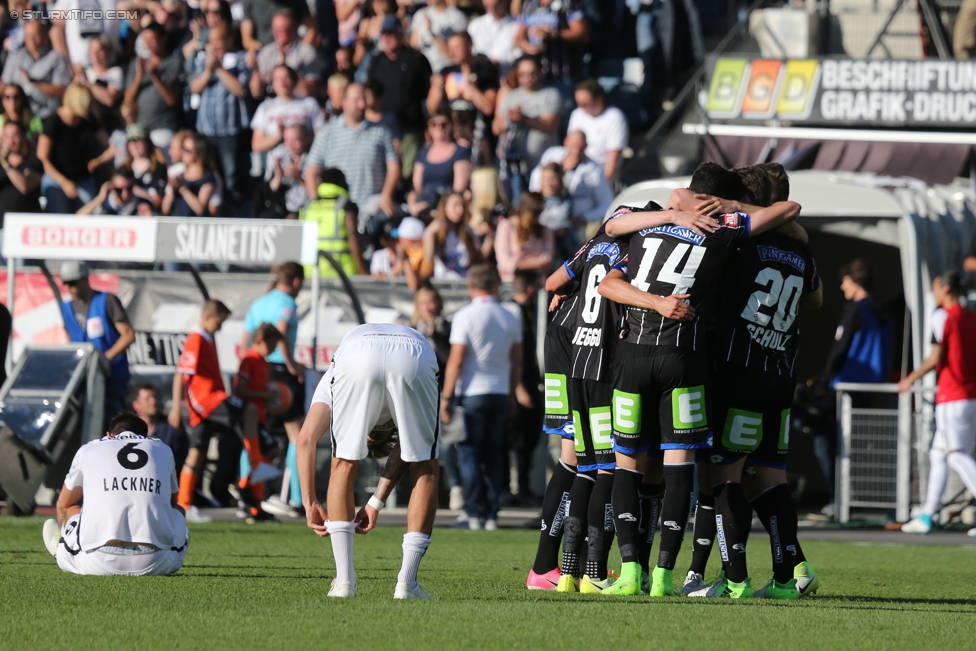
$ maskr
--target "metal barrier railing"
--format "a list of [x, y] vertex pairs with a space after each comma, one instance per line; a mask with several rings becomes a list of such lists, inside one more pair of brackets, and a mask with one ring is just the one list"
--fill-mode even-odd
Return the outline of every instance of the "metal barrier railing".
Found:
[[[920, 406], [913, 406], [913, 395], [933, 392], [935, 388], [915, 388], [898, 395], [898, 384], [838, 383], [835, 387], [837, 394], [838, 443], [835, 479], [836, 510], [838, 521], [844, 523], [849, 522], [851, 508], [890, 509], [895, 511], [895, 520], [905, 522], [911, 517], [913, 453], [920, 427], [915, 414], [921, 411]], [[888, 400], [880, 399], [877, 394], [890, 396]]]

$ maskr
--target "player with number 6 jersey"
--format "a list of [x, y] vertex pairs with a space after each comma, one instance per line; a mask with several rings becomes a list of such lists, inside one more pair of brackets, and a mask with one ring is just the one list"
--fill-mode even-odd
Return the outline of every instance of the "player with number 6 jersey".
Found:
[[[638, 548], [640, 502], [639, 491], [647, 453], [652, 445], [664, 451], [664, 477], [667, 489], [662, 507], [662, 536], [657, 565], [652, 574], [651, 596], [674, 595], [672, 574], [687, 523], [694, 475], [695, 450], [712, 447], [712, 435], [708, 420], [706, 392], [710, 381], [710, 363], [705, 354], [705, 325], [714, 315], [715, 299], [725, 265], [740, 243], [749, 237], [796, 219], [800, 205], [787, 201], [768, 208], [732, 213], [716, 212], [719, 224], [715, 232], [703, 236], [683, 228], [665, 226], [642, 230], [630, 238], [628, 276], [613, 270], [600, 284], [600, 294], [628, 306], [625, 330], [614, 361], [612, 419], [617, 468], [612, 500], [622, 565], [619, 582], [604, 593], [635, 594], [640, 590]], [[689, 189], [673, 191], [668, 206], [711, 214], [712, 197], [741, 198], [746, 194], [739, 176], [717, 165], [705, 162], [695, 171]]]

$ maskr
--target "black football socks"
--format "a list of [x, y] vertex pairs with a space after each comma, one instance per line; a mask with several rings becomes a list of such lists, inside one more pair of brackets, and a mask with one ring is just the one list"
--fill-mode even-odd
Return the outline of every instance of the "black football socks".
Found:
[[566, 513], [565, 507], [569, 499], [569, 493], [576, 474], [576, 468], [565, 464], [559, 460], [547, 486], [543, 501], [542, 524], [539, 543], [533, 569], [538, 574], [544, 574], [558, 567], [559, 547], [562, 535], [562, 523]]

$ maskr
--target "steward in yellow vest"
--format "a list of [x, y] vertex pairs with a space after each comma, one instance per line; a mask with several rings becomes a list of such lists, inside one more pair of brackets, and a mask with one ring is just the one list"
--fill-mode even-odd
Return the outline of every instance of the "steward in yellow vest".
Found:
[[[312, 201], [300, 212], [299, 219], [318, 222], [318, 250], [329, 252], [342, 267], [348, 276], [366, 273], [364, 266], [357, 258], [360, 254], [359, 243], [353, 241], [357, 236], [358, 209], [349, 199], [348, 190], [337, 183], [322, 182], [318, 186], [318, 198]], [[335, 278], [339, 275], [327, 260], [319, 258], [320, 278]], [[310, 277], [314, 268], [307, 264], [305, 268], [306, 277]]]

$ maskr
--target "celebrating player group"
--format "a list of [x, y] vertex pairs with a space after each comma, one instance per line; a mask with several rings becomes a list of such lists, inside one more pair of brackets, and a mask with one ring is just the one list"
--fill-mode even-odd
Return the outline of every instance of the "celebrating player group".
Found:
[[[623, 595], [675, 596], [673, 573], [688, 521], [698, 464], [698, 499], [692, 564], [676, 593], [692, 597], [797, 599], [818, 589], [818, 580], [797, 539], [797, 517], [785, 476], [798, 335], [797, 310], [820, 308], [822, 293], [805, 231], [795, 223], [801, 206], [788, 200], [789, 180], [781, 165], [771, 164], [729, 170], [708, 162], [698, 167], [688, 188], [673, 191], [665, 210], [652, 202], [642, 208], [621, 206], [594, 237], [547, 280], [547, 289], [555, 294], [545, 348], [546, 429], [564, 436], [560, 462], [546, 491], [538, 553], [527, 580], [528, 589]], [[754, 590], [746, 561], [746, 547], [754, 509], [769, 533], [774, 574], [765, 587]], [[705, 581], [704, 570], [712, 545], [717, 540], [723, 567], [717, 579]], [[622, 558], [619, 576], [608, 572], [608, 556], [614, 535]], [[659, 520], [662, 532], [656, 566], [649, 563]]]

